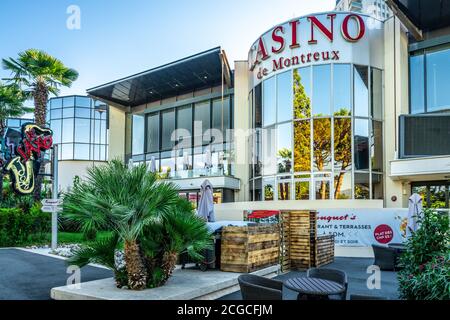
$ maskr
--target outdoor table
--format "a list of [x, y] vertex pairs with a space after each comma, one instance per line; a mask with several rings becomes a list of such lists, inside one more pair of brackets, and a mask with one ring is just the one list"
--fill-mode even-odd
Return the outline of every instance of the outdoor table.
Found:
[[317, 299], [327, 300], [329, 295], [334, 295], [343, 293], [345, 290], [344, 286], [336, 282], [328, 280], [318, 278], [306, 277], [300, 277], [298, 278], [292, 278], [287, 280], [284, 284], [287, 288], [299, 293], [297, 299], [298, 300], [302, 300], [306, 297], [307, 298], [312, 296]]

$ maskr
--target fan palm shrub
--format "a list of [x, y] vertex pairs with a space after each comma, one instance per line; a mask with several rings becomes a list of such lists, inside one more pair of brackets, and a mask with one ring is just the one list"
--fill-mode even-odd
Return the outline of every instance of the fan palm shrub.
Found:
[[[211, 236], [204, 222], [195, 215], [189, 202], [179, 197], [177, 188], [173, 183], [158, 181], [156, 175], [148, 171], [145, 164], [129, 168], [122, 161], [114, 160], [103, 166], [96, 166], [89, 169], [86, 180], [77, 184], [64, 196], [63, 213], [65, 218], [79, 225], [82, 232], [87, 233], [103, 230], [110, 230], [113, 234], [110, 239], [95, 242], [88, 247], [82, 247], [69, 262], [81, 266], [91, 262], [101, 263], [111, 268], [115, 273], [117, 286], [127, 285], [130, 289], [136, 290], [163, 285], [170, 276], [175, 266], [177, 255], [186, 249], [192, 257], [198, 257], [201, 251], [211, 245]], [[125, 270], [113, 262], [117, 249], [123, 249], [125, 262]]]

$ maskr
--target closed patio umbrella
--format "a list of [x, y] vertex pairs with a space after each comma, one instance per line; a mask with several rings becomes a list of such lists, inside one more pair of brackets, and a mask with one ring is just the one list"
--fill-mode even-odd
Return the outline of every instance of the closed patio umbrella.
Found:
[[213, 187], [209, 180], [206, 180], [201, 184], [200, 189], [200, 193], [201, 197], [198, 206], [197, 210], [197, 214], [205, 220], [209, 222], [215, 222], [214, 206], [213, 199]]
[[189, 157], [188, 152], [184, 152], [183, 155], [183, 170], [189, 170], [190, 163], [189, 162]]
[[152, 156], [151, 159], [149, 170], [150, 172], [155, 173], [156, 171], [156, 161], [154, 156]]
[[408, 213], [407, 234], [408, 237], [412, 235], [412, 232], [415, 232], [418, 228], [418, 224], [417, 222], [418, 218], [422, 211], [423, 207], [422, 202], [422, 197], [418, 194], [416, 193], [411, 195], [409, 199]]

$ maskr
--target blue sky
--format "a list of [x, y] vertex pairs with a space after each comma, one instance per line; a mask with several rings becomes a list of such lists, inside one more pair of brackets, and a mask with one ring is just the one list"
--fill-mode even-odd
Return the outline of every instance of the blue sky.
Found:
[[[74, 68], [80, 73], [80, 77], [71, 88], [61, 90], [61, 95], [72, 94], [85, 94], [86, 89], [221, 45], [226, 52], [230, 61], [246, 59], [250, 45], [264, 32], [271, 27], [294, 17], [316, 12], [333, 10], [334, 0], [192, 0], [4, 0], [0, 0], [0, 57], [15, 57], [18, 52], [31, 48], [42, 49], [60, 59], [68, 66]], [[69, 15], [66, 11], [70, 5], [77, 5], [81, 11], [81, 30], [70, 30], [65, 26]], [[0, 70], [0, 78], [9, 76], [4, 70]]]

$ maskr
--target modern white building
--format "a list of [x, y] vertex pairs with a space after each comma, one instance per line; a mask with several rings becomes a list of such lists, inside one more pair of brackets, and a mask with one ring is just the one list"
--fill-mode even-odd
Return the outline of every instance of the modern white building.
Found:
[[392, 12], [389, 7], [384, 0], [337, 0], [335, 10], [338, 11], [351, 11], [366, 14], [381, 20], [384, 20], [392, 16]]

